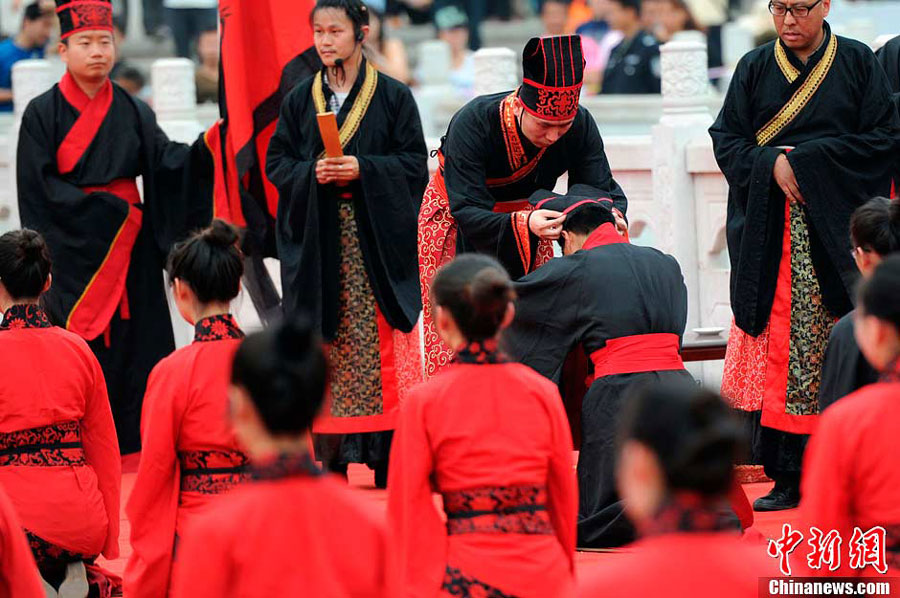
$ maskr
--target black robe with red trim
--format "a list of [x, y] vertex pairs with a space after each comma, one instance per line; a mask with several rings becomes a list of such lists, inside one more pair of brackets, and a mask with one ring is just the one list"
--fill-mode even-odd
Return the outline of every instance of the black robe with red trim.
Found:
[[[559, 382], [567, 355], [581, 346], [588, 355], [605, 348], [611, 340], [638, 335], [671, 335], [679, 345], [685, 328], [687, 315], [687, 292], [679, 265], [675, 259], [654, 249], [629, 244], [617, 234], [612, 224], [604, 224], [590, 235], [584, 249], [568, 256], [553, 259], [515, 284], [517, 296], [515, 321], [503, 334], [503, 346], [510, 355], [553, 381]], [[633, 540], [633, 528], [625, 517], [614, 484], [616, 422], [624, 396], [634, 385], [651, 382], [675, 383], [691, 380], [691, 376], [683, 369], [618, 373], [595, 378], [582, 402], [582, 441], [578, 464], [579, 498], [578, 546], [583, 547], [607, 547], [621, 545]]]
[[[53, 262], [52, 287], [42, 298], [53, 323], [75, 330], [89, 341], [104, 370], [122, 452], [138, 451], [141, 404], [147, 377], [155, 364], [175, 348], [162, 272], [168, 251], [174, 242], [208, 223], [212, 214], [212, 160], [202, 138], [190, 146], [169, 141], [158, 125], [151, 109], [112, 82], [109, 109], [99, 112], [100, 126], [82, 127], [66, 143], [77, 152], [67, 159], [75, 163], [62, 175], [57, 151], [79, 120], [80, 112], [64, 95], [61, 82], [29, 103], [23, 116], [18, 146], [17, 173], [19, 209], [23, 226], [39, 231], [47, 240]], [[89, 191], [141, 177], [144, 201], [136, 205], [116, 193], [115, 189]], [[126, 271], [125, 296], [113, 313], [108, 312], [109, 289], [122, 289], [121, 274]], [[73, 313], [84, 318], [85, 326], [74, 327]], [[128, 268], [110, 268], [115, 263]]]
[[[586, 109], [580, 106], [571, 128], [538, 158], [541, 150], [528, 141], [517, 122], [516, 132], [521, 144], [507, 142], [501, 120], [500, 104], [511, 92], [477, 97], [464, 106], [452, 119], [441, 148], [444, 159], [444, 176], [451, 212], [458, 225], [457, 254], [476, 251], [494, 256], [505, 266], [514, 279], [526, 274], [510, 215], [493, 211], [497, 202], [527, 200], [537, 189], [553, 190], [559, 177], [568, 171], [568, 185], [583, 184], [596, 188], [600, 195], [614, 200], [614, 204], [624, 215], [627, 210], [627, 198], [612, 176], [598, 127]], [[539, 159], [534, 168], [522, 176], [514, 176], [508, 146], [521, 148], [525, 153], [516, 160], [527, 163]], [[525, 231], [533, 246], [530, 256], [536, 255], [537, 238]], [[520, 175], [526, 167], [518, 169]]]
[[717, 161], [730, 186], [726, 229], [731, 268], [731, 300], [737, 327], [755, 337], [766, 328], [774, 300], [785, 223], [784, 194], [773, 179], [774, 165], [783, 145], [796, 148], [787, 156], [804, 199], [810, 230], [811, 256], [825, 306], [838, 318], [852, 309], [851, 296], [858, 274], [850, 253], [849, 220], [854, 209], [871, 198], [889, 193], [891, 163], [900, 143], [900, 125], [884, 72], [868, 47], [858, 41], [837, 36], [837, 52], [830, 70], [802, 111], [765, 146], [757, 146], [756, 135], [787, 103], [825, 55], [831, 33], [826, 22], [826, 40], [804, 65], [789, 49], [786, 58], [799, 74], [791, 84], [778, 66], [773, 41], [750, 52], [739, 61], [719, 116], [710, 129]]

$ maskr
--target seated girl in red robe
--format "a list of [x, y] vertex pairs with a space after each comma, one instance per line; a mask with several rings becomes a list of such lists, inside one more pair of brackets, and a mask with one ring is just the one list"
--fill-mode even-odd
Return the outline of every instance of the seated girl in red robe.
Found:
[[336, 477], [322, 475], [310, 455], [309, 428], [322, 405], [328, 379], [322, 341], [307, 321], [291, 320], [247, 337], [236, 352], [231, 373], [230, 410], [235, 432], [251, 460], [251, 480], [211, 504], [205, 512], [192, 518], [180, 540], [174, 571], [174, 596], [187, 598], [212, 597], [269, 598], [275, 596], [330, 596], [346, 598], [379, 598], [384, 596], [385, 548], [383, 523], [374, 508]]
[[579, 584], [579, 596], [585, 598], [678, 596], [756, 598], [758, 594], [758, 578], [779, 576], [777, 561], [767, 556], [765, 544], [743, 541], [729, 504], [734, 462], [743, 439], [740, 429], [723, 400], [716, 394], [687, 384], [655, 385], [638, 389], [623, 401], [625, 408], [620, 421], [617, 484], [627, 515], [635, 524], [639, 537], [622, 555], [615, 555], [586, 570]]
[[101, 553], [110, 560], [118, 557], [121, 464], [117, 438], [101, 367], [83, 338], [53, 325], [39, 304], [41, 294], [50, 287], [51, 260], [43, 237], [31, 230], [17, 230], [0, 236], [0, 309], [4, 312], [0, 329], [0, 371], [0, 485], [8, 495], [27, 534], [37, 565], [47, 585], [47, 595], [87, 595], [88, 589], [85, 562], [91, 563]]
[[227, 418], [227, 391], [231, 361], [243, 335], [229, 311], [230, 303], [239, 292], [243, 266], [237, 230], [217, 219], [210, 227], [195, 234], [172, 250], [167, 267], [175, 301], [183, 318], [195, 326], [194, 343], [176, 351], [156, 365], [149, 377], [142, 413], [142, 453], [135, 485], [126, 507], [131, 527], [132, 554], [126, 567], [125, 592], [132, 598], [151, 598], [167, 595], [177, 542], [187, 520], [205, 509], [210, 501], [246, 478], [248, 458], [240, 450]]
[[[571, 436], [563, 405], [555, 385], [525, 365], [509, 362], [498, 350], [497, 335], [514, 317], [514, 295], [508, 275], [494, 259], [478, 254], [465, 254], [439, 270], [432, 287], [435, 323], [443, 341], [457, 350], [454, 364], [414, 390], [402, 410], [392, 449], [388, 503], [391, 564], [391, 596], [492, 596], [508, 598], [563, 598], [574, 594], [574, 559], [577, 494]], [[443, 512], [434, 505], [433, 491], [443, 495]]]
[[885, 258], [860, 288], [855, 315], [855, 336], [864, 357], [881, 375], [880, 381], [862, 388], [840, 400], [824, 412], [808, 447], [803, 469], [801, 513], [802, 531], [805, 535], [813, 525], [825, 535], [836, 529], [842, 542], [840, 563], [827, 563], [813, 573], [842, 576], [900, 575], [900, 462], [896, 457], [900, 452], [900, 302], [900, 255], [895, 254]]

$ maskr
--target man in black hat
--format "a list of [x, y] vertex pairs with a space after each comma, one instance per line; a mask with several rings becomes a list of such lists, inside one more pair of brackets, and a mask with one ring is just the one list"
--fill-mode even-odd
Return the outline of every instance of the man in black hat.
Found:
[[632, 386], [649, 382], [676, 383], [693, 380], [683, 365], [679, 352], [687, 316], [687, 292], [677, 260], [652, 248], [632, 245], [615, 226], [609, 198], [594, 195], [589, 187], [575, 186], [566, 197], [540, 191], [531, 198], [535, 207], [565, 214], [560, 240], [564, 257], [555, 259], [516, 282], [516, 318], [504, 335], [504, 348], [511, 356], [558, 383], [568, 354], [581, 348], [593, 361], [593, 382], [583, 400], [581, 410], [581, 443], [578, 465], [579, 493], [578, 547], [608, 547], [622, 545], [634, 539], [634, 529], [626, 519], [614, 485], [615, 445], [615, 425], [622, 398]]
[[[523, 50], [523, 83], [515, 90], [479, 97], [468, 103], [453, 117], [439, 153], [440, 167], [427, 187], [419, 215], [419, 266], [424, 305], [428, 306], [431, 282], [438, 268], [460, 252], [477, 251], [495, 256], [514, 278], [519, 278], [553, 256], [551, 242], [559, 237], [565, 217], [555, 210], [533, 209], [526, 199], [538, 189], [553, 190], [559, 177], [568, 172], [569, 185], [580, 184], [594, 187], [597, 196], [611, 197], [620, 226], [625, 226], [626, 197], [612, 176], [596, 122], [579, 104], [584, 65], [579, 35], [531, 39]], [[451, 352], [441, 344], [428, 310], [424, 309], [426, 376], [431, 376], [451, 359]]]
[[[115, 57], [111, 3], [107, 0], [57, 0], [61, 31], [58, 53], [68, 68], [59, 83], [27, 105], [19, 137], [17, 168], [18, 196], [22, 225], [43, 233], [54, 260], [52, 288], [43, 296], [52, 321], [85, 338], [103, 368], [122, 453], [138, 451], [141, 408], [146, 380], [153, 366], [175, 348], [162, 274], [168, 250], [176, 240], [209, 221], [212, 214], [212, 161], [202, 137], [191, 147], [171, 142], [157, 125], [152, 109], [108, 79]], [[138, 191], [137, 176], [142, 177], [143, 194]]]

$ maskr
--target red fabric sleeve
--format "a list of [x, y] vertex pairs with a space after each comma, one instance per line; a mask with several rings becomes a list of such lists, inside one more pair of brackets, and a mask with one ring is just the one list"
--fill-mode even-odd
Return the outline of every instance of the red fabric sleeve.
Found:
[[441, 585], [445, 563], [446, 527], [434, 503], [430, 481], [433, 468], [433, 457], [425, 422], [425, 396], [413, 390], [408, 401], [401, 407], [398, 423], [393, 440], [390, 459], [388, 506], [388, 553], [391, 560], [388, 570], [388, 596], [435, 596]]
[[[807, 554], [810, 548], [806, 542], [810, 536], [809, 527], [814, 526], [826, 534], [833, 529], [837, 530], [842, 540], [842, 566], [834, 572], [828, 572], [828, 566], [815, 573], [819, 575], [854, 575], [853, 570], [849, 568], [847, 560], [848, 544], [852, 536], [851, 506], [853, 460], [857, 453], [852, 434], [842, 428], [842, 412], [831, 409], [822, 416], [817, 430], [811, 437], [806, 450], [802, 472], [800, 515], [801, 531], [804, 535], [804, 544], [799, 547], [795, 554]], [[807, 564], [803, 558], [804, 571]]]
[[169, 586], [175, 538], [178, 503], [180, 490], [180, 472], [176, 450], [178, 423], [176, 402], [181, 398], [176, 374], [166, 361], [154, 368], [149, 378], [143, 406], [141, 425], [142, 452], [135, 484], [126, 507], [126, 512], [131, 523], [131, 543], [133, 552], [127, 564], [125, 576], [125, 594], [133, 598], [166, 596]]
[[[228, 554], [229, 549], [242, 540], [233, 537], [233, 530], [212, 517], [201, 517], [192, 519], [186, 526], [188, 529], [183, 539], [180, 538], [178, 560], [174, 565], [172, 573], [172, 591], [169, 595], [173, 598], [219, 598], [235, 595], [230, 586], [230, 572], [234, 570], [234, 565], [230, 561]], [[222, 517], [222, 511], [210, 514]]]
[[739, 519], [742, 530], [746, 530], [753, 526], [754, 520], [754, 513], [744, 490], [741, 484], [735, 476], [732, 482], [731, 488], [729, 492], [729, 499], [731, 507]]
[[85, 412], [82, 422], [82, 442], [87, 463], [91, 466], [97, 477], [99, 490], [103, 498], [108, 519], [107, 537], [102, 553], [109, 560], [117, 558], [119, 554], [120, 500], [121, 482], [121, 459], [116, 431], [112, 415], [104, 377], [99, 363], [92, 354], [88, 354], [93, 372], [93, 386], [86, 401]]
[[569, 561], [571, 572], [575, 572], [576, 525], [578, 510], [578, 491], [573, 459], [573, 446], [570, 428], [561, 397], [555, 389], [548, 398], [548, 414], [550, 418], [552, 448], [548, 471], [548, 512], [557, 537]]
[[30, 549], [10, 501], [4, 492], [0, 491], [0, 596], [20, 598], [45, 598], [45, 593]]

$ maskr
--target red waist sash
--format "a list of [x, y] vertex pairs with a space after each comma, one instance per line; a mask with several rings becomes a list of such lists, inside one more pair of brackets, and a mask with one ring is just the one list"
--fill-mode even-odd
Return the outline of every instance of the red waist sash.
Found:
[[591, 355], [595, 370], [595, 379], [616, 374], [640, 373], [653, 371], [684, 370], [684, 365], [679, 352], [680, 339], [679, 335], [668, 333], [654, 333], [610, 339], [604, 348], [594, 351]]
[[105, 257], [89, 282], [67, 318], [66, 328], [88, 340], [93, 340], [106, 330], [117, 308], [121, 308], [123, 320], [129, 318], [125, 288], [131, 253], [142, 225], [141, 197], [135, 179], [117, 179], [103, 186], [87, 187], [81, 188], [85, 193], [106, 192], [122, 199], [129, 204], [129, 211], [114, 238]]

